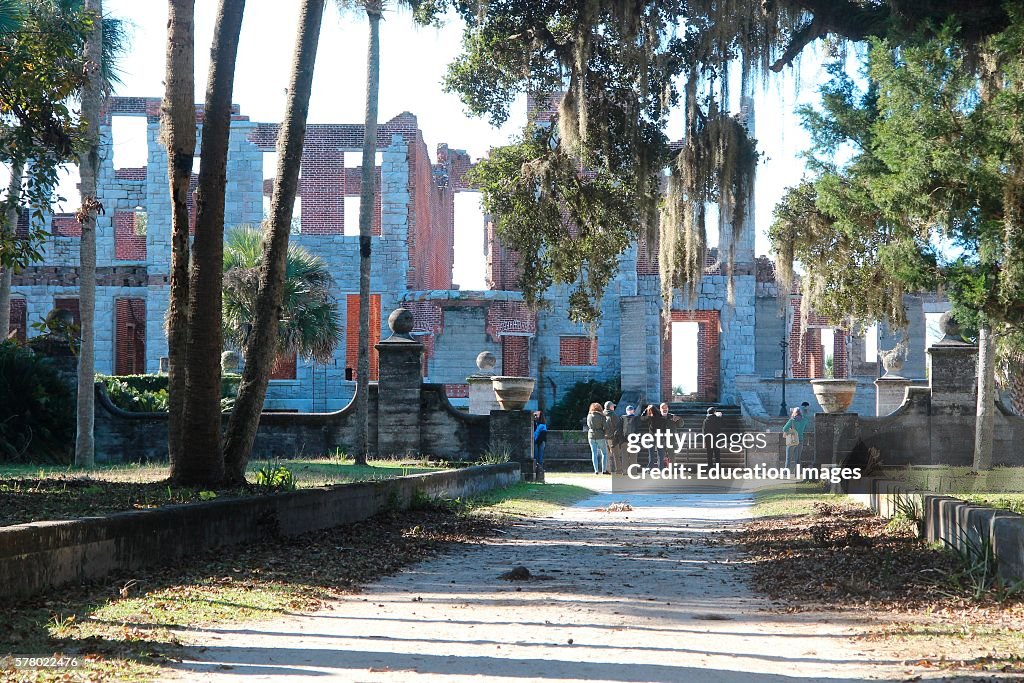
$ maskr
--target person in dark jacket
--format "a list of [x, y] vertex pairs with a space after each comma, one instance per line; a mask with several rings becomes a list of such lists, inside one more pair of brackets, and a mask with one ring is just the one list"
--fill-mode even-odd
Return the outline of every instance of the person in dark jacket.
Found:
[[[680, 422], [680, 417], [671, 415], [668, 403], [661, 403], [656, 413], [652, 404], [648, 406], [641, 419], [647, 426], [649, 432], [653, 434], [659, 431], [671, 431], [675, 423]], [[648, 468], [660, 467], [664, 464], [665, 452], [655, 446], [648, 450]]]
[[615, 402], [607, 401], [604, 405], [604, 413], [606, 420], [605, 430], [609, 459], [609, 470], [613, 473], [624, 471], [622, 422], [622, 418], [615, 413], [616, 407]]
[[714, 407], [707, 408], [707, 414], [702, 426], [702, 431], [705, 435], [704, 439], [705, 443], [707, 462], [708, 467], [716, 463], [721, 465], [721, 454], [719, 446], [719, 436], [722, 432], [721, 423], [721, 413], [716, 411]]
[[[637, 414], [635, 406], [631, 404], [626, 406], [625, 410], [625, 414], [622, 418], [622, 433], [623, 443], [628, 445], [630, 440], [630, 435], [635, 434], [640, 435], [644, 430], [644, 426], [641, 420], [641, 416]], [[639, 450], [637, 456], [637, 464], [639, 464]], [[625, 454], [625, 447], [623, 451]]]

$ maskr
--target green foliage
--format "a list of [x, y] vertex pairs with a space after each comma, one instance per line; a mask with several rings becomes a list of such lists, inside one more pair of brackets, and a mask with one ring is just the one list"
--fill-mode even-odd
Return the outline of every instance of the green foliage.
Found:
[[[0, 7], [0, 27], [7, 26], [14, 30], [0, 31], [0, 158], [6, 162], [24, 162], [30, 159], [18, 202], [29, 213], [30, 231], [27, 239], [10, 239], [6, 222], [6, 206], [0, 206], [0, 265], [21, 268], [42, 258], [42, 245], [47, 235], [46, 212], [54, 199], [54, 189], [59, 182], [58, 169], [65, 162], [76, 161], [83, 144], [84, 125], [73, 109], [73, 102], [90, 73], [84, 58], [85, 43], [95, 24], [95, 17], [85, 11], [81, 0], [25, 0]], [[104, 19], [104, 66], [100, 75], [108, 86], [118, 78], [111, 66], [115, 55], [124, 48], [124, 25], [116, 19]], [[15, 199], [7, 196], [4, 204]]]
[[[279, 353], [297, 353], [325, 364], [332, 358], [341, 336], [341, 324], [337, 304], [331, 293], [333, 278], [325, 262], [297, 244], [288, 247], [282, 311], [278, 332]], [[241, 350], [245, 348], [254, 318], [260, 266], [263, 258], [262, 232], [253, 226], [239, 226], [229, 231], [225, 239], [223, 297], [225, 339]]]
[[166, 388], [155, 390], [140, 390], [122, 379], [110, 377], [102, 380], [112, 403], [120, 409], [132, 412], [165, 412], [168, 408], [168, 392]]
[[292, 491], [296, 489], [297, 483], [293, 474], [290, 469], [283, 465], [270, 463], [256, 470], [254, 474], [254, 485], [259, 493], [272, 493], [284, 491]]
[[549, 412], [549, 428], [560, 430], [575, 430], [580, 429], [586, 418], [590, 404], [594, 402], [618, 401], [621, 393], [620, 378], [618, 376], [605, 380], [589, 380], [582, 382], [578, 382], [572, 386]]
[[[948, 25], [925, 36], [913, 35], [898, 44], [874, 40], [862, 72], [869, 86], [861, 90], [839, 65], [832, 66], [832, 81], [822, 88], [821, 109], [802, 109], [803, 122], [812, 135], [813, 147], [808, 153], [809, 178], [789, 192], [780, 204], [770, 234], [783, 276], [791, 275], [793, 260], [802, 265], [804, 300], [816, 310], [838, 321], [847, 313], [863, 321], [884, 320], [901, 327], [905, 322], [902, 300], [903, 293], [941, 288], [949, 292], [957, 319], [968, 328], [984, 322], [1016, 326], [1024, 324], [1024, 94], [1024, 14], [1011, 11], [1009, 28], [978, 46], [964, 41], [962, 35]], [[837, 160], [851, 150], [853, 155], [842, 164]]]
[[609, 282], [618, 270], [618, 257], [638, 235], [644, 190], [636, 177], [599, 167], [591, 173], [579, 173], [579, 160], [564, 146], [552, 127], [530, 127], [515, 144], [493, 149], [468, 175], [469, 181], [481, 191], [484, 210], [497, 217], [496, 232], [502, 243], [518, 252], [521, 270], [518, 284], [529, 304], [535, 307], [543, 298], [544, 292], [554, 284], [571, 285], [569, 317], [577, 322], [591, 322], [600, 318], [600, 300]]
[[503, 464], [509, 462], [512, 456], [512, 452], [510, 446], [504, 442], [491, 442], [485, 451], [481, 454], [480, 461], [481, 464]]
[[991, 535], [986, 534], [975, 540], [967, 531], [960, 528], [956, 544], [943, 538], [943, 544], [958, 556], [960, 563], [959, 568], [945, 577], [948, 583], [957, 591], [968, 591], [974, 600], [981, 600], [990, 593], [1000, 600], [1019, 594], [1024, 590], [1024, 580], [1008, 584], [998, 574], [998, 563]]
[[66, 462], [70, 459], [70, 447], [74, 441], [74, 424], [73, 398], [69, 389], [46, 360], [12, 342], [2, 342], [0, 346], [0, 461], [13, 462], [39, 459]]
[[[164, 374], [139, 374], [135, 375], [113, 376], [97, 375], [97, 380], [103, 383], [112, 402], [117, 407], [130, 412], [160, 412], [168, 410], [168, 376]], [[221, 404], [223, 412], [233, 408], [235, 396], [240, 376], [236, 374], [224, 373], [221, 382]]]

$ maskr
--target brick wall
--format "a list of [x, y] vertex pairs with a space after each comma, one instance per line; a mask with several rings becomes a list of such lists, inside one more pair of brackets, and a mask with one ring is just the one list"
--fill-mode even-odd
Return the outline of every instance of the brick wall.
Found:
[[[358, 365], [359, 327], [360, 303], [358, 294], [351, 294], [346, 297], [347, 306], [346, 313], [346, 367], [352, 369], [353, 380], [357, 377]], [[369, 322], [370, 334], [369, 346], [370, 350], [370, 381], [376, 381], [378, 377], [378, 354], [374, 347], [380, 341], [381, 313], [381, 299], [379, 294], [371, 294]]]
[[511, 335], [506, 335], [501, 338], [502, 344], [502, 374], [508, 376], [529, 376], [530, 363], [529, 358], [529, 338], [525, 336]]
[[582, 336], [560, 336], [559, 341], [559, 364], [563, 366], [596, 366], [598, 362], [598, 345], [596, 337]]
[[116, 375], [145, 374], [146, 316], [145, 300], [136, 298], [117, 298], [115, 302], [115, 348], [114, 371]]
[[16, 297], [12, 297], [10, 301], [10, 332], [13, 336], [20, 344], [24, 344], [27, 340], [27, 306], [25, 298]]
[[297, 353], [280, 354], [276, 357], [270, 374], [269, 379], [274, 380], [292, 380], [296, 379], [297, 371]]
[[115, 258], [119, 260], [145, 261], [147, 256], [146, 235], [138, 234], [136, 228], [136, 215], [134, 211], [116, 211], [113, 215], [115, 243]]
[[[720, 313], [716, 310], [696, 310], [692, 311], [672, 310], [671, 322], [694, 322], [698, 324], [697, 356], [697, 393], [700, 401], [719, 401], [720, 386], [721, 340]], [[662, 362], [661, 393], [663, 401], [670, 401], [672, 397], [672, 349], [671, 330], [662, 345]]]

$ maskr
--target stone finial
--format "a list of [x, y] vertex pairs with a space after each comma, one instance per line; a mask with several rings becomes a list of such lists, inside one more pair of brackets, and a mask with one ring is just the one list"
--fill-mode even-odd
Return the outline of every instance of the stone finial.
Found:
[[966, 344], [962, 338], [962, 327], [953, 316], [951, 312], [947, 311], [940, 316], [939, 325], [940, 329], [945, 335], [938, 343], [943, 344]]
[[241, 362], [241, 356], [237, 351], [231, 350], [225, 350], [221, 356], [221, 368], [223, 373], [232, 373], [237, 372]]
[[476, 357], [476, 364], [479, 370], [484, 373], [491, 373], [495, 367], [497, 360], [495, 355], [489, 351], [483, 351]]
[[391, 313], [388, 319], [388, 325], [392, 332], [392, 337], [387, 341], [414, 341], [410, 333], [414, 327], [414, 316], [410, 310], [403, 308], [398, 308]]

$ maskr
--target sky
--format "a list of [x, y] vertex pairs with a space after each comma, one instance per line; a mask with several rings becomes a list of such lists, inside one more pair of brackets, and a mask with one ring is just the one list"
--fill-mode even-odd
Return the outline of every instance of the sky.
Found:
[[[432, 156], [438, 143], [447, 142], [451, 148], [467, 150], [475, 161], [490, 148], [508, 142], [525, 123], [525, 101], [516, 102], [508, 122], [498, 130], [482, 119], [466, 117], [457, 96], [443, 92], [441, 84], [447, 66], [459, 53], [462, 25], [454, 18], [440, 29], [416, 27], [408, 13], [389, 11], [382, 22], [379, 121], [385, 121], [406, 110], [416, 115]], [[755, 92], [756, 134], [764, 158], [758, 170], [755, 198], [758, 255], [769, 253], [766, 235], [773, 207], [788, 186], [799, 182], [804, 164], [797, 155], [809, 142], [793, 111], [798, 104], [816, 100], [816, 84], [825, 76], [819, 59], [812, 52], [803, 58], [798, 71], [790, 68], [784, 77], [770, 79], [766, 91]], [[298, 14], [295, 3], [282, 3], [277, 0], [247, 0], [243, 23], [233, 99], [253, 121], [277, 122], [282, 118]], [[363, 121], [367, 24], [357, 13], [339, 14], [334, 2], [328, 2], [320, 41], [309, 113], [309, 123], [359, 123]], [[105, 0], [104, 13], [129, 20], [131, 36], [129, 50], [121, 60], [122, 82], [115, 95], [162, 97], [167, 7], [161, 0]], [[455, 280], [464, 290], [484, 287], [482, 215], [476, 194], [457, 198]], [[196, 0], [196, 100], [203, 100], [217, 0]], [[124, 130], [114, 150], [116, 167], [145, 165], [144, 140], [137, 132]], [[677, 138], [682, 125], [679, 115], [670, 120], [669, 137]], [[712, 233], [708, 243], [715, 244], [718, 238]]]

